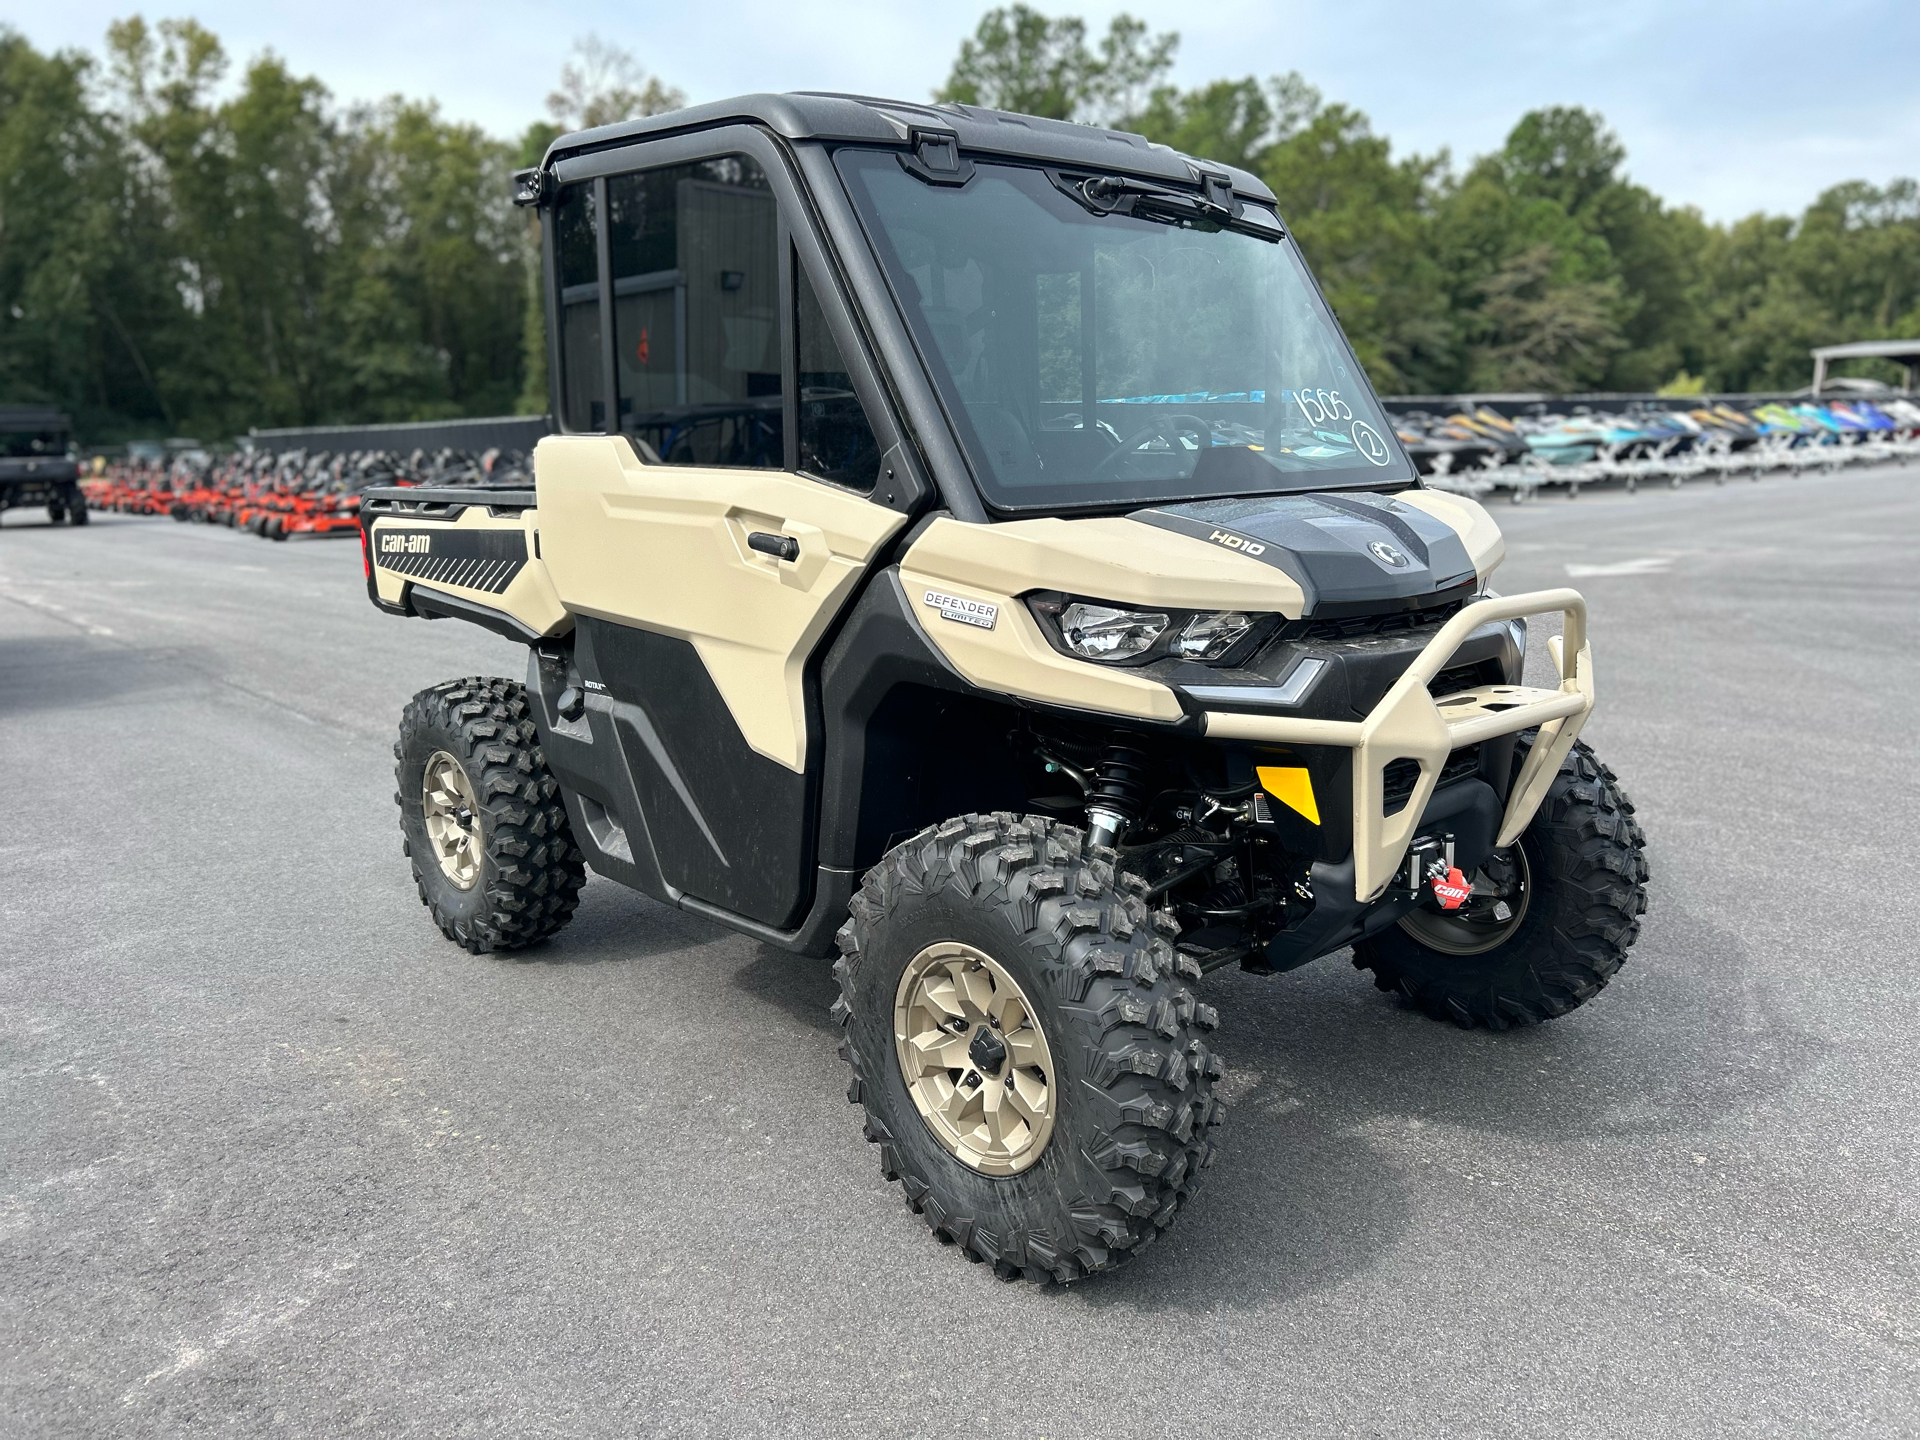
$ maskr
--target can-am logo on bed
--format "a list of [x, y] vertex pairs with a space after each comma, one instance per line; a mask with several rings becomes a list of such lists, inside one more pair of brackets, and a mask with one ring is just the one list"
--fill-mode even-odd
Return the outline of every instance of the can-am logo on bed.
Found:
[[373, 552], [377, 566], [435, 587], [472, 590], [495, 595], [503, 593], [527, 562], [527, 546], [524, 531], [470, 530], [457, 528], [413, 529], [377, 527], [374, 534]]

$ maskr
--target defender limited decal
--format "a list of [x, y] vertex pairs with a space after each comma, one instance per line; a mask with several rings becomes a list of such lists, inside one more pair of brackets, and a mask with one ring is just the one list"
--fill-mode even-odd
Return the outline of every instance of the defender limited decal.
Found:
[[376, 566], [425, 583], [498, 595], [504, 592], [527, 563], [526, 534], [516, 530], [465, 530], [457, 528], [406, 529], [381, 526], [375, 528], [372, 549]]
[[937, 610], [941, 617], [946, 620], [991, 629], [995, 627], [998, 611], [997, 604], [971, 600], [928, 590], [924, 596], [924, 603]]

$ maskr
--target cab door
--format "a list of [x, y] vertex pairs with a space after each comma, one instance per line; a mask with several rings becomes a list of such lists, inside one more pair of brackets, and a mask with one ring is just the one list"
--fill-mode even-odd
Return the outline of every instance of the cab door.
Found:
[[571, 433], [543, 440], [536, 454], [539, 548], [561, 600], [576, 617], [575, 661], [588, 691], [587, 724], [610, 829], [585, 826], [596, 843], [618, 831], [639, 882], [673, 899], [684, 893], [770, 926], [793, 924], [812, 892], [818, 736], [809, 660], [905, 515], [873, 495], [886, 466], [872, 377], [820, 253], [800, 254], [781, 160], [755, 132], [725, 131], [698, 148], [684, 138], [631, 151], [648, 164], [563, 185], [554, 214], [559, 413]]

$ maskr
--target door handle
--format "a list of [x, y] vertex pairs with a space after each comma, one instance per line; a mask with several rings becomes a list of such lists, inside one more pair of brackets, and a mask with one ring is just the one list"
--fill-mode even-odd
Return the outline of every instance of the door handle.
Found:
[[747, 537], [747, 543], [750, 549], [788, 562], [797, 561], [800, 555], [800, 545], [797, 539], [790, 536], [765, 532], [750, 532]]

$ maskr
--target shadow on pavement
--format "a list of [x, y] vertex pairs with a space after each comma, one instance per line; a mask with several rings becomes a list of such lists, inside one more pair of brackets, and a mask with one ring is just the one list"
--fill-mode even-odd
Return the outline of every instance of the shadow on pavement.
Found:
[[836, 1030], [828, 1012], [839, 991], [831, 972], [833, 960], [792, 954], [764, 944], [758, 946], [751, 962], [738, 970], [732, 977], [735, 987], [771, 1004], [797, 1022], [822, 1033]]
[[0, 716], [100, 706], [146, 692], [205, 683], [190, 653], [175, 647], [148, 649], [103, 644], [82, 632], [57, 622], [58, 633], [0, 638]]
[[[1233, 972], [1210, 978], [1206, 988], [1224, 1015], [1218, 1043], [1228, 1063], [1229, 1118], [1209, 1181], [1162, 1245], [1117, 1275], [1076, 1288], [1088, 1305], [1194, 1311], [1267, 1305], [1338, 1281], [1381, 1260], [1408, 1226], [1408, 1161], [1395, 1157], [1417, 1143], [1429, 1156], [1453, 1151], [1476, 1166], [1508, 1147], [1478, 1137], [1503, 1137], [1536, 1146], [1589, 1146], [1598, 1137], [1703, 1134], [1742, 1114], [1767, 1107], [1826, 1057], [1827, 1044], [1789, 1021], [1785, 1006], [1767, 992], [1741, 938], [1683, 910], [1658, 916], [1654, 946], [1642, 942], [1613, 986], [1575, 1015], [1535, 1029], [1497, 1034], [1439, 1024], [1376, 991], [1343, 952], [1289, 976], [1263, 980]], [[1666, 954], [1686, 955], [1685, 966], [1662, 967]]]
[[643, 961], [728, 940], [732, 933], [714, 923], [591, 873], [574, 920], [555, 938], [526, 950], [505, 952], [496, 957], [519, 965], [576, 966]]

